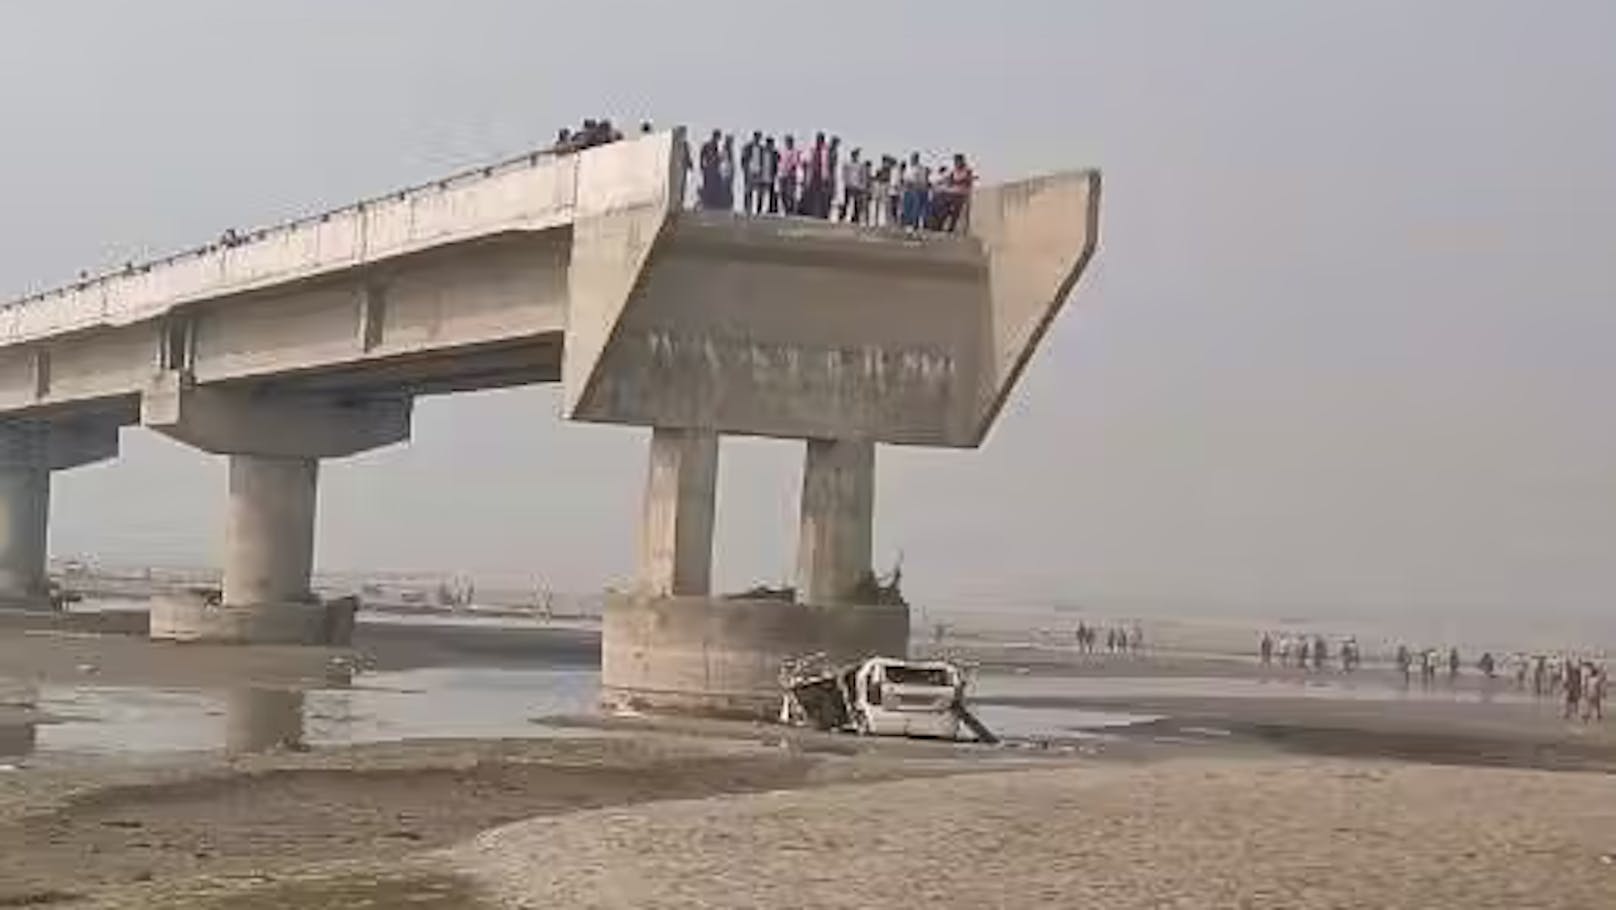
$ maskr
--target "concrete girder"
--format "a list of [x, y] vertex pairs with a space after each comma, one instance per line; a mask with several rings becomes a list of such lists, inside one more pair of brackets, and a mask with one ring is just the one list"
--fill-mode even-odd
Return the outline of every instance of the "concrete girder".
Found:
[[348, 401], [333, 395], [267, 395], [192, 385], [177, 371], [167, 371], [154, 379], [142, 397], [142, 424], [175, 439], [211, 453], [286, 458], [344, 457], [408, 439], [413, 401], [407, 398], [377, 398]]

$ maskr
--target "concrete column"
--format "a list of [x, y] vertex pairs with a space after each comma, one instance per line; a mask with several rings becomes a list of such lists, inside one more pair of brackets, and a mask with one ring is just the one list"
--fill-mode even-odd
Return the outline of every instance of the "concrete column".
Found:
[[229, 496], [223, 586], [224, 605], [244, 607], [311, 602], [310, 582], [312, 569], [318, 470], [318, 459], [237, 454], [229, 456]]
[[811, 440], [807, 441], [801, 504], [797, 578], [797, 600], [804, 604], [829, 605], [849, 603], [855, 586], [871, 570], [875, 451], [873, 442], [850, 440]]
[[710, 594], [710, 584], [719, 440], [717, 433], [699, 430], [655, 428], [652, 435], [641, 537], [638, 586], [640, 593], [651, 597], [696, 596]]
[[11, 465], [0, 467], [0, 606], [38, 606], [44, 604], [48, 596], [47, 557], [47, 535], [50, 489], [50, 473], [47, 468]]

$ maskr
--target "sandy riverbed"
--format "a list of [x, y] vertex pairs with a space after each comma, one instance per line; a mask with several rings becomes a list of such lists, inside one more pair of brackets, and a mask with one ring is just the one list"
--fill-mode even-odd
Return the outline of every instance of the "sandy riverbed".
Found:
[[[1243, 662], [1170, 654], [1115, 661], [1080, 660], [1054, 649], [1031, 663], [984, 659], [983, 710], [1024, 711], [1049, 729], [1003, 749], [859, 740], [732, 724], [574, 719], [555, 726], [566, 738], [388, 742], [239, 754], [216, 751], [131, 760], [114, 752], [21, 764], [0, 773], [0, 905], [184, 908], [802, 906], [934, 905], [972, 907], [1616, 907], [1616, 750], [1609, 728], [1561, 722], [1552, 705], [1473, 688], [1403, 693], [1372, 673], [1356, 680], [1263, 673]], [[593, 634], [575, 629], [368, 629], [355, 651], [163, 647], [129, 638], [0, 627], [0, 674], [42, 685], [339, 687], [378, 668], [592, 666]], [[1099, 734], [1060, 726], [1073, 712], [1097, 708], [1155, 718]]]

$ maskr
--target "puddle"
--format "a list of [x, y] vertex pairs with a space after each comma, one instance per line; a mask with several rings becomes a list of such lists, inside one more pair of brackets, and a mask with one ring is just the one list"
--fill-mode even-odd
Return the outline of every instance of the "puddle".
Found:
[[1003, 740], [1074, 739], [1108, 739], [1109, 735], [1135, 725], [1155, 722], [1162, 719], [1159, 715], [1152, 715], [1079, 709], [1007, 706], [1003, 705], [977, 705], [972, 708], [987, 727]]
[[155, 755], [191, 752], [243, 752], [427, 738], [537, 737], [571, 735], [568, 731], [532, 723], [535, 717], [592, 712], [598, 693], [598, 672], [591, 669], [434, 668], [360, 675], [350, 687], [295, 690], [248, 688], [225, 690], [162, 689], [146, 687], [38, 685], [25, 687], [13, 681], [0, 686], [10, 706], [0, 710], [0, 762], [26, 757], [34, 761], [73, 755]]

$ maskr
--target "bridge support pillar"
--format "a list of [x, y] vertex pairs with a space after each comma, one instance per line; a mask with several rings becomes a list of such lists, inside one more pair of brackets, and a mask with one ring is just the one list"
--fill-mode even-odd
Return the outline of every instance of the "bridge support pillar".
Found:
[[42, 467], [8, 465], [0, 467], [0, 607], [35, 608], [49, 606], [49, 587], [47, 573], [47, 540], [50, 485], [50, 472]]
[[312, 602], [311, 583], [319, 463], [316, 459], [233, 454], [229, 456], [229, 495], [222, 597], [225, 604], [260, 604]]
[[719, 435], [710, 431], [658, 428], [653, 430], [641, 533], [638, 587], [641, 594], [657, 597], [703, 595], [709, 594], [719, 445]]
[[0, 426], [0, 609], [44, 609], [50, 607], [50, 585], [47, 571], [48, 529], [52, 470], [66, 469], [113, 457], [118, 451], [118, 422], [90, 417], [60, 422], [24, 421]]
[[[669, 551], [678, 550], [680, 520], [688, 521], [683, 575], [668, 568], [681, 562], [670, 557], [650, 558], [653, 547], [642, 549], [642, 584], [637, 592], [607, 601], [602, 646], [602, 699], [608, 708], [759, 718], [775, 716], [780, 704], [778, 677], [783, 661], [817, 652], [838, 663], [877, 654], [901, 656], [907, 652], [909, 615], [906, 605], [870, 603], [863, 581], [870, 571], [873, 500], [874, 446], [864, 441], [809, 441], [804, 473], [798, 587], [794, 596], [710, 597], [705, 582], [710, 555], [712, 497], [708, 479], [715, 475], [716, 457], [691, 438], [659, 431], [662, 445], [654, 438], [646, 520], [648, 539]], [[671, 579], [695, 580], [699, 566], [702, 584], [681, 588]], [[645, 585], [645, 578], [664, 583]]]
[[352, 601], [321, 603], [311, 590], [319, 466], [319, 459], [345, 456], [409, 438], [411, 406], [409, 399], [343, 400], [328, 396], [295, 396], [262, 394], [195, 387], [178, 374], [166, 374], [151, 385], [142, 401], [143, 424], [208, 452], [229, 456], [228, 508], [222, 590], [217, 600], [196, 596], [174, 596], [153, 603], [150, 635], [158, 639], [249, 643], [344, 644], [352, 629]]
[[823, 605], [846, 604], [856, 601], [856, 592], [871, 572], [875, 453], [874, 442], [855, 440], [813, 440], [806, 443], [801, 501], [796, 595], [799, 602]]

